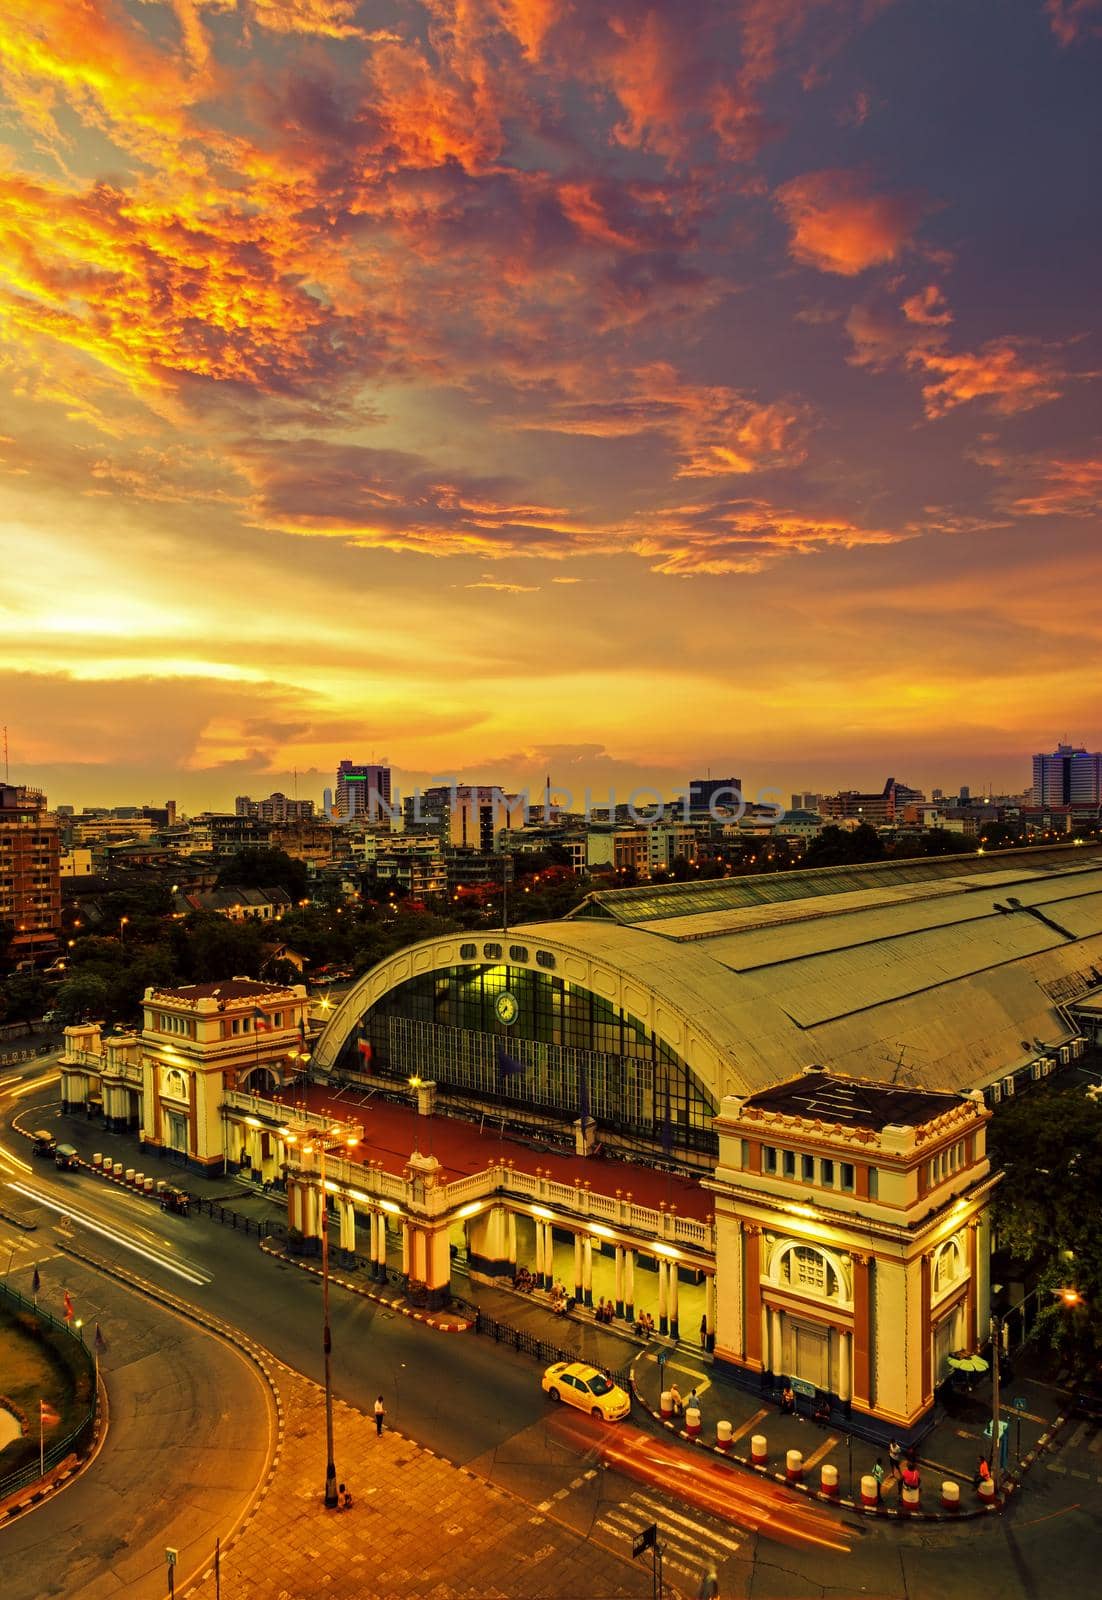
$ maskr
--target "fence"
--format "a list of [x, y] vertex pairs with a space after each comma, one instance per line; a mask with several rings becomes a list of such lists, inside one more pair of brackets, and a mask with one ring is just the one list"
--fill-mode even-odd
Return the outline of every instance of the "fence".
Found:
[[[470, 1321], [473, 1331], [493, 1339], [495, 1343], [504, 1344], [513, 1349], [531, 1356], [544, 1367], [561, 1362], [591, 1364], [577, 1351], [567, 1350], [524, 1330], [516, 1328], [489, 1315], [476, 1305], [453, 1295], [450, 1302]], [[630, 1363], [610, 1373], [612, 1380], [629, 1392]]]
[[[4, 1281], [0, 1281], [0, 1297], [16, 1310], [29, 1312], [39, 1323], [71, 1339], [74, 1351], [79, 1351], [78, 1362], [83, 1358], [91, 1384], [91, 1399], [79, 1421], [67, 1434], [51, 1443], [44, 1453], [41, 1464], [46, 1476], [71, 1455], [79, 1455], [91, 1441], [95, 1424], [98, 1397], [95, 1386], [95, 1363], [91, 1353], [69, 1324], [36, 1306], [33, 1300], [24, 1296]], [[43, 1476], [37, 1455], [26, 1467], [0, 1478], [0, 1501]]]
[[215, 1200], [206, 1199], [190, 1195], [188, 1205], [200, 1214], [205, 1214], [222, 1224], [247, 1235], [254, 1232], [258, 1238], [273, 1237], [286, 1239], [288, 1230], [285, 1224], [274, 1218], [255, 1218], [239, 1212]]

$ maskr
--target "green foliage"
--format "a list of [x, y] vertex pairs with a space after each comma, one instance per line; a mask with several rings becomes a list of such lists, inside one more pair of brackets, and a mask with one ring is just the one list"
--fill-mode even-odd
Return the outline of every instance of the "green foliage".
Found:
[[73, 1024], [84, 1021], [114, 1021], [110, 1006], [110, 984], [106, 978], [90, 969], [75, 972], [61, 984], [56, 997], [55, 1008], [64, 1024]]
[[[999, 1245], [1021, 1261], [1037, 1278], [1043, 1310], [1037, 1334], [1079, 1363], [1102, 1356], [1102, 1235], [1097, 1225], [1102, 1205], [1102, 1102], [1081, 1090], [1040, 1087], [999, 1106], [988, 1133], [992, 1163], [1003, 1168], [1005, 1176], [995, 1192], [994, 1215]], [[1079, 1291], [1080, 1303], [1069, 1309], [1058, 1295], [1068, 1285]]]
[[832, 825], [825, 827], [820, 835], [810, 843], [804, 861], [806, 867], [849, 865], [882, 860], [885, 854], [883, 842], [875, 829], [867, 823], [862, 823], [851, 832]]
[[296, 902], [307, 897], [308, 890], [308, 875], [305, 863], [290, 856], [282, 850], [265, 846], [244, 848], [226, 861], [219, 871], [217, 883], [221, 887], [281, 888]]
[[39, 973], [28, 972], [24, 973], [17, 972], [9, 976], [0, 988], [0, 1020], [11, 1022], [36, 1020], [48, 1006], [50, 990]]

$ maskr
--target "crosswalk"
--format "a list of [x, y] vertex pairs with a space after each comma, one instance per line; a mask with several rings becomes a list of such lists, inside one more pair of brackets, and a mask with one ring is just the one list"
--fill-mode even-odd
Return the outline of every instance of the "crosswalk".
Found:
[[629, 1546], [638, 1534], [651, 1524], [657, 1524], [664, 1565], [695, 1581], [700, 1578], [702, 1570], [709, 1565], [718, 1567], [738, 1552], [739, 1544], [727, 1531], [721, 1533], [713, 1519], [694, 1518], [675, 1511], [662, 1502], [642, 1492], [636, 1492], [619, 1505], [604, 1509], [596, 1524], [605, 1534]]
[[1043, 1466], [1051, 1473], [1084, 1481], [1102, 1482], [1102, 1426], [1092, 1420], [1081, 1420], [1070, 1424], [1065, 1428], [1043, 1457]]

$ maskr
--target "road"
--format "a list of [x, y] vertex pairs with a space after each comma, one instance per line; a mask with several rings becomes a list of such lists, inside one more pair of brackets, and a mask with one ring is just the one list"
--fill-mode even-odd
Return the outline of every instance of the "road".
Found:
[[[473, 1334], [443, 1335], [339, 1288], [331, 1299], [335, 1393], [363, 1410], [383, 1391], [392, 1425], [448, 1458], [521, 1495], [534, 1506], [608, 1547], [629, 1550], [633, 1533], [655, 1520], [666, 1543], [669, 1575], [689, 1594], [707, 1564], [717, 1566], [723, 1596], [785, 1597], [862, 1594], [911, 1600], [936, 1593], [944, 1600], [996, 1591], [1007, 1600], [1046, 1600], [1047, 1595], [1092, 1591], [1102, 1551], [1102, 1450], [1097, 1429], [1083, 1432], [1073, 1448], [1100, 1473], [1070, 1463], [1064, 1472], [1038, 1470], [1010, 1514], [953, 1529], [872, 1525], [853, 1515], [837, 1517], [674, 1445], [647, 1424], [593, 1430], [587, 1418], [554, 1409], [540, 1391], [537, 1370], [528, 1358]], [[0, 1210], [20, 1206], [39, 1217], [36, 1241], [70, 1233], [82, 1249], [134, 1271], [240, 1329], [293, 1368], [321, 1381], [320, 1281], [260, 1252], [255, 1237], [248, 1239], [205, 1217], [175, 1218], [86, 1174], [61, 1174], [29, 1159], [29, 1146], [6, 1126], [15, 1111], [26, 1126], [53, 1126], [55, 1085], [33, 1082], [31, 1067], [0, 1091]]]

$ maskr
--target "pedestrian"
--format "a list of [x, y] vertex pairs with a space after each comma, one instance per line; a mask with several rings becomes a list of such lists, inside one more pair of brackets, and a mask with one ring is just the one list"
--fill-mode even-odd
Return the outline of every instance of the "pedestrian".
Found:
[[891, 1467], [891, 1474], [893, 1478], [899, 1478], [901, 1473], [903, 1454], [902, 1447], [897, 1440], [893, 1439], [889, 1445], [889, 1455]]
[[795, 1410], [795, 1394], [788, 1382], [786, 1381], [782, 1390], [781, 1403], [782, 1412], [786, 1414], [793, 1414]]
[[990, 1464], [986, 1456], [981, 1455], [978, 1461], [977, 1470], [973, 1480], [974, 1487], [978, 1488], [983, 1483], [991, 1479], [991, 1473]]
[[700, 1341], [702, 1349], [707, 1350], [708, 1346], [708, 1328], [707, 1315], [706, 1313], [701, 1317], [700, 1328]]
[[878, 1505], [882, 1500], [882, 1488], [885, 1477], [885, 1469], [882, 1458], [877, 1458], [873, 1468], [872, 1475], [876, 1482], [876, 1497]]
[[691, 1389], [685, 1404], [686, 1410], [693, 1408], [700, 1412], [700, 1401], [695, 1387]]
[[353, 1503], [351, 1494], [347, 1491], [344, 1483], [338, 1484], [337, 1505], [338, 1510], [350, 1509]]
[[913, 1459], [908, 1459], [901, 1469], [901, 1479], [903, 1486], [911, 1490], [918, 1490], [920, 1485], [920, 1473], [916, 1463]]
[[685, 1408], [683, 1399], [676, 1384], [672, 1384], [669, 1392], [674, 1415], [680, 1417], [683, 1413]]
[[377, 1433], [377, 1436], [381, 1436], [383, 1429], [383, 1424], [385, 1413], [385, 1408], [382, 1394], [379, 1394], [374, 1404], [374, 1415]]

